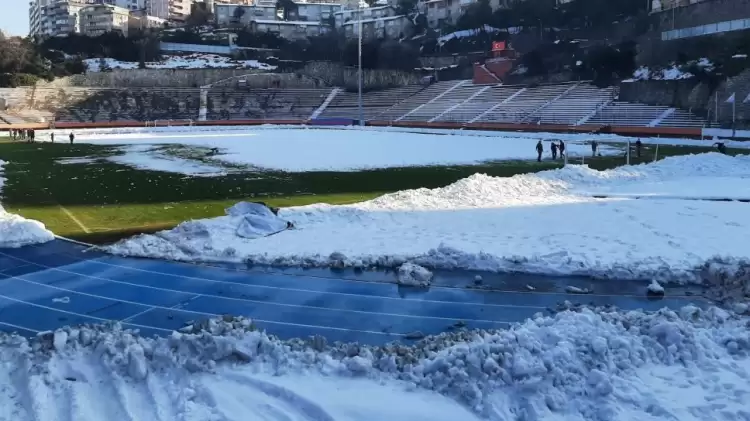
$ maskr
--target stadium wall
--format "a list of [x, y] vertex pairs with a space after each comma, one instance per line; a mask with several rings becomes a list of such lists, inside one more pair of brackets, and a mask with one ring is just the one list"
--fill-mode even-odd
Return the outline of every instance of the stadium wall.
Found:
[[682, 80], [651, 80], [631, 82], [624, 82], [620, 84], [619, 100], [623, 101], [643, 103], [643, 104], [665, 106], [697, 110], [703, 110], [708, 99], [710, 92], [707, 88], [703, 89], [698, 88], [699, 82], [695, 79], [684, 79]]
[[252, 69], [116, 69], [106, 72], [95, 72], [58, 79], [48, 84], [37, 86], [42, 87], [105, 87], [109, 88], [116, 87], [132, 88], [137, 87], [186, 87], [195, 88], [213, 83], [233, 77], [256, 73], [260, 71]]
[[[496, 123], [475, 123], [425, 122], [401, 121], [397, 122], [381, 121], [368, 121], [365, 125], [373, 127], [395, 127], [421, 129], [502, 131], [563, 133], [595, 133], [631, 136], [681, 138], [690, 138], [699, 139], [703, 137], [703, 129], [699, 128], [638, 127], [596, 126], [586, 125], [578, 126], [556, 125], [508, 124]], [[163, 122], [163, 126], [240, 126], [281, 125], [322, 126], [310, 120], [225, 120], [223, 121], [189, 121]], [[64, 130], [110, 128], [145, 127], [143, 122], [117, 122], [73, 123], [56, 123], [54, 128]], [[8, 125], [0, 126], [0, 130], [17, 129], [30, 129], [41, 130], [50, 128], [49, 124], [34, 123], [30, 124]]]

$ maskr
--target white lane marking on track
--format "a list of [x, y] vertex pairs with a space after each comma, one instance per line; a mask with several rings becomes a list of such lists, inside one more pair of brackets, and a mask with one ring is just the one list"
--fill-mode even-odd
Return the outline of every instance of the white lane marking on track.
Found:
[[[172, 311], [179, 313], [186, 313], [212, 317], [218, 317], [222, 314], [204, 312], [160, 306], [148, 305], [131, 301], [106, 297], [88, 293], [80, 292], [27, 280], [15, 276], [11, 276], [6, 279], [15, 279], [24, 282], [50, 288], [75, 294], [97, 298], [118, 303], [122, 303], [147, 307], [151, 310], [155, 309]], [[341, 328], [329, 326], [323, 326], [311, 325], [289, 322], [274, 321], [254, 318], [256, 322], [277, 325], [291, 326], [329, 330], [352, 332], [402, 337], [404, 334]], [[0, 298], [5, 298], [14, 301], [23, 303], [37, 307], [50, 309], [56, 311], [87, 317], [103, 321], [110, 321], [110, 320], [88, 315], [60, 310], [3, 295], [0, 295]], [[156, 328], [154, 327], [134, 324], [129, 322], [125, 324], [147, 328]]]
[[17, 329], [30, 331], [35, 333], [39, 333], [40, 331], [36, 329], [29, 328], [22, 326], [5, 322], [0, 321], [0, 326], [5, 326], [10, 327], [14, 329]]
[[[102, 281], [142, 288], [166, 292], [185, 294], [201, 297], [205, 297], [258, 304], [265, 304], [275, 306], [319, 310], [360, 314], [371, 316], [383, 316], [438, 320], [442, 320], [448, 322], [455, 322], [458, 318], [448, 318], [433, 316], [419, 316], [407, 314], [400, 314], [366, 311], [350, 309], [341, 309], [311, 306], [296, 304], [278, 303], [259, 300], [255, 300], [207, 294], [203, 294], [187, 291], [174, 290], [172, 289], [138, 284], [90, 275], [68, 272], [86, 278], [96, 279]], [[90, 294], [38, 282], [23, 278], [26, 275], [16, 276], [5, 275], [11, 278], [42, 286], [47, 286], [59, 290], [84, 295], [116, 301], [127, 302], [115, 297], [108, 297]], [[478, 319], [461, 319], [465, 321], [499, 324], [507, 324], [510, 322]], [[132, 302], [132, 304], [157, 308], [169, 309], [173, 307], [153, 306], [142, 303]]]
[[[483, 306], [497, 308], [530, 308], [543, 310], [547, 308], [543, 306], [533, 306], [506, 304], [497, 304], [477, 302], [466, 302], [420, 299], [370, 295], [328, 291], [320, 291], [264, 285], [250, 284], [238, 282], [226, 281], [175, 274], [144, 269], [108, 263], [101, 261], [99, 257], [95, 259], [85, 260], [81, 259], [78, 263], [93, 263], [122, 269], [171, 277], [220, 284], [243, 286], [251, 288], [267, 289], [320, 294], [325, 294], [372, 299], [393, 300], [401, 302], [411, 302], [441, 304], [446, 305]], [[97, 279], [108, 279], [66, 270], [55, 267], [51, 267], [38, 264], [13, 256], [0, 252], [0, 256], [9, 257], [24, 262], [30, 263], [46, 269], [72, 274], [91, 277]], [[285, 277], [285, 274], [271, 274], [269, 275]], [[145, 286], [143, 287], [155, 289], [164, 289], [157, 287]], [[211, 269], [220, 270], [220, 268], [211, 267]], [[175, 292], [190, 293], [185, 291], [177, 291]], [[593, 293], [586, 296], [596, 296]], [[124, 282], [120, 281], [109, 280], [113, 282]], [[383, 284], [392, 287], [392, 284]], [[501, 294], [505, 291], [499, 291]]]

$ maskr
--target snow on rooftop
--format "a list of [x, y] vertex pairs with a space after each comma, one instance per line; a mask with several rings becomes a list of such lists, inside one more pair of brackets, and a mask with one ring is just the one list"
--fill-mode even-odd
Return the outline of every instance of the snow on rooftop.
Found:
[[[158, 62], [146, 62], [146, 68], [153, 69], [191, 69], [212, 68], [251, 69], [272, 70], [277, 67], [254, 60], [235, 60], [229, 57], [212, 54], [195, 53], [187, 55], [165, 55], [163, 60]], [[139, 69], [139, 63], [135, 62], [126, 62], [117, 60], [110, 58], [102, 59], [88, 59], [84, 60], [88, 72], [98, 72], [102, 71], [102, 62], [106, 63], [106, 67], [110, 69]]]
[[488, 25], [483, 25], [485, 26], [473, 29], [463, 30], [453, 32], [443, 35], [438, 38], [438, 43], [441, 45], [453, 39], [468, 37], [474, 36], [478, 34], [482, 31], [489, 33], [499, 32], [501, 30]]
[[[9, 213], [0, 206], [0, 249], [5, 248], [13, 248], [33, 244], [43, 243], [54, 239], [54, 234], [48, 230], [41, 222], [24, 218], [19, 215]], [[1, 194], [5, 180], [3, 176], [3, 167], [6, 163], [0, 159], [0, 192]]]

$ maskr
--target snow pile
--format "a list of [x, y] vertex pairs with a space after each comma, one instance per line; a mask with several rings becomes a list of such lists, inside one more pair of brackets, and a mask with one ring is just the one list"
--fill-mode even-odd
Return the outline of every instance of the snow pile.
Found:
[[664, 295], [665, 291], [665, 290], [656, 280], [652, 280], [650, 284], [647, 286], [647, 290], [649, 294], [654, 295]]
[[[229, 57], [214, 54], [198, 53], [186, 55], [165, 55], [163, 60], [158, 62], [145, 62], [146, 68], [153, 69], [190, 69], [213, 68], [244, 69], [252, 69], [273, 70], [277, 67], [254, 60], [235, 60]], [[84, 62], [88, 72], [100, 72], [109, 69], [139, 69], [139, 62], [125, 62], [110, 58], [102, 58], [100, 59], [85, 59]]]
[[446, 43], [451, 40], [472, 37], [476, 36], [483, 33], [507, 32], [511, 30], [507, 30], [503, 31], [497, 28], [488, 25], [484, 25], [481, 27], [471, 29], [456, 31], [440, 36], [437, 41], [440, 46], [444, 45]]
[[712, 72], [715, 68], [714, 64], [704, 57], [703, 59], [691, 61], [684, 65], [673, 64], [664, 68], [650, 68], [646, 66], [642, 66], [634, 71], [633, 78], [622, 81], [625, 82], [632, 82], [640, 80], [675, 80], [688, 79], [696, 76], [685, 69], [695, 66], [700, 69], [707, 72]]
[[[8, 213], [0, 205], [0, 248], [15, 248], [33, 244], [43, 243], [54, 240], [54, 234], [45, 227], [41, 222], [27, 219], [15, 214]], [[2, 176], [2, 168], [5, 162], [0, 160], [0, 193], [5, 180]]]
[[[279, 210], [279, 217], [294, 224], [297, 229], [249, 241], [236, 235], [237, 218], [229, 216], [195, 222], [207, 233], [202, 236], [175, 235], [175, 231], [135, 237], [107, 248], [113, 253], [191, 261], [214, 260], [243, 260], [251, 264], [306, 266], [398, 267], [407, 262], [430, 268], [520, 272], [682, 282], [702, 282], [706, 276], [704, 266], [708, 261], [729, 262], [739, 259], [750, 260], [750, 251], [743, 245], [750, 234], [745, 203], [667, 200], [595, 199], [588, 192], [595, 188], [616, 191], [638, 183], [668, 183], [679, 185], [679, 180], [720, 175], [745, 184], [750, 174], [750, 156], [730, 157], [718, 153], [669, 158], [655, 163], [599, 172], [580, 166], [508, 178], [497, 178], [478, 174], [442, 188], [402, 191], [353, 205], [335, 206], [320, 204]], [[693, 193], [699, 196], [712, 185], [699, 184]]]
[[[113, 409], [108, 403], [138, 414], [134, 419], [216, 419], [210, 415], [222, 414], [221, 419], [241, 419], [270, 405], [279, 411], [266, 419], [360, 420], [367, 411], [370, 419], [485, 419], [493, 421], [531, 417], [538, 420], [647, 419], [714, 420], [718, 408], [726, 419], [740, 419], [745, 415], [750, 373], [748, 320], [714, 308], [704, 311], [690, 305], [679, 311], [664, 310], [653, 314], [585, 309], [561, 312], [552, 317], [537, 317], [503, 332], [459, 331], [427, 338], [412, 346], [394, 344], [378, 347], [355, 344], [328, 344], [320, 337], [282, 342], [255, 330], [249, 320], [228, 317], [190, 326], [165, 338], [148, 339], [107, 326], [69, 328], [45, 334], [30, 342], [18, 337], [0, 337], [1, 378], [6, 386], [0, 393], [2, 408], [15, 408], [14, 420], [57, 419], [69, 406], [72, 392], [82, 421], [100, 419]], [[344, 415], [340, 407], [349, 395], [346, 390], [357, 383], [356, 391], [368, 390], [366, 404], [356, 398]], [[304, 411], [307, 417], [289, 417], [282, 409]], [[421, 413], [419, 418], [404, 417], [415, 405]], [[674, 395], [691, 390], [691, 399], [674, 399]], [[456, 413], [463, 404], [477, 415]], [[431, 391], [447, 397], [440, 401]], [[452, 418], [440, 412], [450, 410]]]
[[407, 286], [426, 287], [430, 285], [430, 282], [433, 276], [433, 273], [424, 267], [406, 262], [398, 268], [397, 279], [398, 284]]

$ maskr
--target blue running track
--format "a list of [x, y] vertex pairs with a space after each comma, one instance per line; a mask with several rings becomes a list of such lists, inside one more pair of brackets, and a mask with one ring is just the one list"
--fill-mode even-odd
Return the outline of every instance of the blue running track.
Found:
[[[282, 338], [322, 335], [329, 340], [375, 344], [405, 339], [406, 334], [417, 331], [432, 335], [448, 330], [460, 320], [469, 328], [502, 328], [555, 306], [565, 300], [587, 304], [615, 305], [621, 308], [654, 310], [665, 306], [677, 308], [690, 302], [703, 305], [696, 297], [684, 295], [653, 301], [646, 298], [641, 285], [607, 283], [595, 288], [598, 295], [566, 295], [559, 279], [520, 276], [486, 275], [486, 284], [496, 283], [501, 290], [486, 291], [466, 288], [473, 280], [473, 274], [453, 273], [438, 274], [430, 290], [415, 290], [384, 282], [394, 275], [384, 272], [369, 272], [205, 266], [146, 259], [124, 258], [108, 255], [67, 241], [57, 240], [46, 244], [13, 249], [0, 249], [0, 329], [30, 335], [68, 325], [116, 320], [147, 335], [164, 335], [191, 322], [223, 314], [242, 315], [253, 319], [258, 326]], [[538, 285], [537, 291], [527, 291], [526, 284]]]

